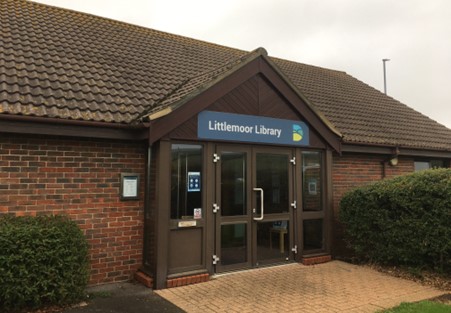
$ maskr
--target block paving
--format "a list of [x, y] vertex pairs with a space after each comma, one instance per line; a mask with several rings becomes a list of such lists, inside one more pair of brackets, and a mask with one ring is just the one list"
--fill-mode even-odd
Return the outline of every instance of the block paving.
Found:
[[256, 269], [213, 276], [209, 282], [181, 287], [159, 290], [155, 292], [187, 312], [313, 312], [374, 312], [395, 306], [403, 302], [413, 302], [440, 296], [446, 292], [414, 282], [390, 276], [363, 266], [358, 266], [339, 261], [333, 261], [328, 263], [310, 266], [295, 263], [279, 266]]

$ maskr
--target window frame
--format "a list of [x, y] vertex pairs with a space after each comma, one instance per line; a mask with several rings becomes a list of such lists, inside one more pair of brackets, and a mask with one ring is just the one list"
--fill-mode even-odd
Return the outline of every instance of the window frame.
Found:
[[[171, 224], [178, 225], [178, 221], [189, 221], [194, 220], [202, 223], [205, 219], [206, 212], [205, 207], [205, 198], [206, 192], [205, 188], [206, 184], [205, 165], [205, 153], [206, 148], [205, 144], [198, 142], [189, 142], [175, 141], [170, 143], [170, 166], [169, 181], [170, 185], [169, 208], [169, 217]], [[194, 218], [194, 211], [192, 215], [180, 215], [173, 218], [173, 195], [172, 191], [173, 185], [173, 151], [173, 147], [178, 145], [179, 146], [196, 146], [200, 147], [200, 154], [199, 152], [200, 160], [200, 170], [195, 172], [200, 172], [200, 192], [199, 199], [200, 197], [200, 208], [202, 209], [200, 218]], [[185, 194], [189, 193], [188, 192], [187, 180], [185, 183]], [[188, 209], [185, 206], [184, 210], [185, 214]], [[188, 169], [186, 169], [186, 175], [188, 175]], [[189, 177], [185, 177], [186, 180]]]
[[[299, 154], [301, 158], [299, 173], [300, 173], [300, 186], [297, 186], [297, 191], [301, 193], [302, 206], [299, 210], [300, 214], [301, 235], [302, 255], [304, 257], [323, 253], [328, 250], [327, 235], [327, 208], [326, 210], [327, 202], [327, 177], [326, 156], [326, 151], [314, 149], [301, 149]], [[321, 205], [321, 210], [313, 211], [305, 211], [303, 205], [304, 207], [304, 173], [303, 169], [304, 161], [303, 157], [305, 152], [314, 152], [319, 153], [320, 157], [320, 186], [321, 193], [320, 197]], [[322, 247], [308, 250], [305, 250], [304, 243], [305, 243], [304, 224], [306, 220], [322, 220], [322, 239], [321, 237]]]

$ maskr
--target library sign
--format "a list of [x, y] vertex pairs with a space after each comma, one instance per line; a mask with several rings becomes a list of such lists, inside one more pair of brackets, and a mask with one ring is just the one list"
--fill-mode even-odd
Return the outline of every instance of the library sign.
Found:
[[231, 141], [239, 141], [261, 143], [279, 144], [301, 146], [305, 146], [309, 145], [309, 129], [305, 122], [256, 116], [237, 114], [208, 111], [204, 111], [198, 114], [198, 138], [203, 139], [213, 139]]

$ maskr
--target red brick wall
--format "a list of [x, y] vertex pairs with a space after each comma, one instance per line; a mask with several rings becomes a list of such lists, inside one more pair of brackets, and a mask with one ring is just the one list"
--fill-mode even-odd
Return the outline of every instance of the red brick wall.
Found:
[[[144, 178], [145, 170], [145, 145], [141, 144], [102, 140], [98, 141], [91, 140], [26, 136], [0, 134], [0, 214], [32, 215], [45, 214], [66, 214], [76, 221], [87, 237], [90, 247], [91, 273], [90, 284], [97, 284], [128, 280], [142, 262]], [[121, 201], [119, 197], [120, 177], [121, 172], [138, 172], [141, 178], [140, 201]]]
[[414, 171], [414, 160], [411, 158], [404, 158], [400, 157], [398, 165], [394, 166], [390, 166], [386, 161], [384, 166], [383, 162], [387, 160], [387, 156], [356, 154], [345, 154], [341, 156], [334, 156], [332, 173], [333, 197], [334, 227], [334, 232], [332, 245], [333, 255], [339, 255], [346, 254], [345, 244], [342, 240], [342, 229], [338, 221], [339, 202], [344, 193], [356, 187], [360, 186], [383, 179], [384, 177], [388, 178], [410, 173]]

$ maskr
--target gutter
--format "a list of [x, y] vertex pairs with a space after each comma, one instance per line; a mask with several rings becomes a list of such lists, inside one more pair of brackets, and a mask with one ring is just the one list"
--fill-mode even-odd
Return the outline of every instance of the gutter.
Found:
[[79, 120], [75, 120], [56, 118], [43, 117], [33, 116], [17, 115], [7, 114], [0, 114], [0, 120], [16, 121], [21, 122], [46, 123], [57, 124], [62, 125], [85, 126], [98, 127], [109, 128], [130, 129], [134, 129], [136, 130], [149, 128], [150, 124], [143, 122], [139, 124], [123, 124], [108, 122], [102, 122]]
[[348, 143], [342, 143], [342, 152], [347, 153], [367, 153], [383, 155], [393, 155], [395, 154], [400, 156], [415, 157], [426, 157], [447, 158], [451, 158], [451, 150], [441, 149], [437, 148], [413, 147], [398, 145], [370, 144], [360, 143], [361, 144], [355, 143], [354, 144]]
[[54, 135], [66, 137], [85, 138], [92, 138], [109, 139], [135, 141], [144, 140], [149, 138], [150, 130], [150, 123], [140, 123], [124, 124], [118, 123], [75, 120], [42, 117], [6, 114], [0, 114], [0, 133], [28, 134], [41, 135]]

